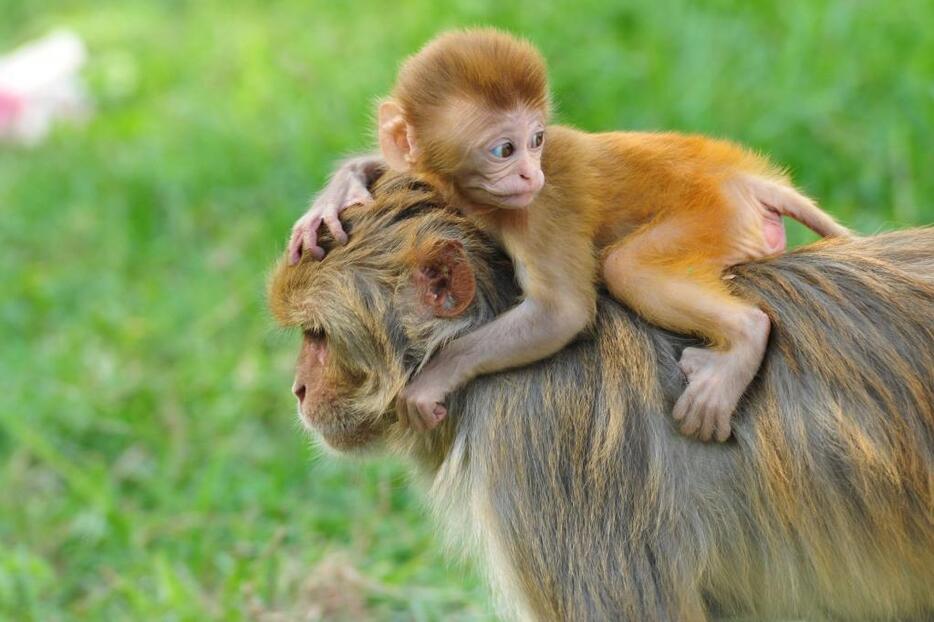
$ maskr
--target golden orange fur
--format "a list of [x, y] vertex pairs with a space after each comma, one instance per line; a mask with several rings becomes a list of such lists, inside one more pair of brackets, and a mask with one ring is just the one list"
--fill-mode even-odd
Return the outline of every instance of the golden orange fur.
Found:
[[[547, 123], [551, 111], [544, 60], [530, 43], [495, 30], [483, 29], [443, 34], [405, 62], [390, 100], [381, 109], [381, 145], [390, 165], [396, 163], [442, 189], [446, 199], [474, 217], [486, 231], [503, 244], [514, 261], [523, 291], [536, 308], [514, 313], [469, 342], [456, 343], [439, 357], [432, 382], [418, 378], [408, 398], [417, 402], [421, 413], [431, 394], [441, 400], [440, 383], [461, 384], [478, 374], [530, 362], [560, 350], [594, 315], [597, 277], [602, 277], [612, 295], [663, 328], [701, 336], [714, 350], [691, 348], [681, 364], [691, 383], [673, 412], [687, 434], [724, 440], [729, 436], [729, 417], [760, 364], [771, 322], [761, 310], [733, 295], [721, 277], [725, 268], [784, 251], [785, 239], [781, 216], [792, 216], [824, 236], [848, 233], [792, 186], [784, 172], [766, 159], [730, 142], [690, 135], [629, 132], [588, 133], [557, 125], [547, 126], [540, 164], [544, 185], [526, 209], [509, 209], [473, 189], [505, 184], [504, 167], [523, 165], [490, 160], [482, 129], [503, 126], [524, 137], [529, 123]], [[539, 157], [518, 142], [518, 157]], [[492, 349], [489, 344], [507, 339], [513, 348]], [[518, 173], [516, 185], [528, 184], [529, 173]], [[523, 356], [508, 354], [515, 350], [528, 352]]]

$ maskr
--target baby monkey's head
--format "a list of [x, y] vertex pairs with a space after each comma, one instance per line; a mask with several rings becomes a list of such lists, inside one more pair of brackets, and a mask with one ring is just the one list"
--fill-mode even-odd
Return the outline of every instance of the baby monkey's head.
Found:
[[528, 42], [492, 29], [476, 29], [442, 34], [403, 63], [392, 96], [379, 107], [379, 140], [382, 153], [391, 168], [430, 176], [433, 181], [477, 205], [507, 208], [523, 208], [530, 204], [544, 185], [541, 158], [550, 111], [550, 100], [545, 63], [538, 51]]

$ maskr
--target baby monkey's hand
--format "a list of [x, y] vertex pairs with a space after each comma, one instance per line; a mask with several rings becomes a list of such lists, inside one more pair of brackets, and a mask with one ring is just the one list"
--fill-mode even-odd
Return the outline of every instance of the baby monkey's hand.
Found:
[[342, 244], [346, 243], [347, 235], [340, 222], [339, 215], [345, 209], [354, 205], [365, 205], [373, 200], [368, 186], [382, 172], [384, 164], [381, 158], [370, 156], [363, 156], [346, 161], [335, 173], [327, 185], [314, 200], [310, 208], [295, 224], [288, 245], [289, 265], [296, 265], [306, 252], [317, 260], [323, 259], [325, 252], [318, 242], [318, 230], [322, 222], [326, 225], [335, 241]]
[[443, 402], [448, 394], [456, 388], [456, 383], [452, 382], [452, 374], [446, 372], [438, 365], [430, 363], [420, 373], [416, 375], [397, 397], [396, 406], [398, 420], [404, 426], [420, 432], [429, 431], [435, 428], [447, 416], [447, 410]]
[[323, 221], [334, 239], [341, 244], [346, 243], [347, 239], [339, 218], [340, 212], [353, 205], [367, 203], [373, 199], [362, 181], [350, 175], [341, 174], [344, 171], [338, 171], [322, 192], [316, 197], [308, 211], [297, 221], [293, 228], [288, 249], [290, 266], [297, 264], [306, 252], [316, 259], [321, 260], [326, 253], [318, 243], [318, 229]]

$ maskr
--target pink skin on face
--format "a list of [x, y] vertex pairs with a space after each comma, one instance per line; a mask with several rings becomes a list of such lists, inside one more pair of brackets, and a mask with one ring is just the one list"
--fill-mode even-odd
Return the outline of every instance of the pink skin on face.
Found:
[[477, 204], [510, 209], [521, 209], [531, 204], [544, 185], [544, 175], [541, 168], [541, 156], [544, 143], [545, 127], [541, 114], [523, 107], [507, 113], [485, 113], [480, 125], [485, 128], [473, 143], [458, 176], [460, 189], [466, 197]]

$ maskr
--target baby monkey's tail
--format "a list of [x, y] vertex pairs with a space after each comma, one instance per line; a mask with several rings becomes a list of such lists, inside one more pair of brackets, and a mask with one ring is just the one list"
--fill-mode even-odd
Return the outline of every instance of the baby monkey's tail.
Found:
[[757, 176], [750, 175], [744, 180], [754, 195], [759, 202], [783, 216], [790, 217], [806, 226], [822, 237], [852, 237], [852, 232], [838, 223], [812, 200], [798, 191], [792, 185]]

